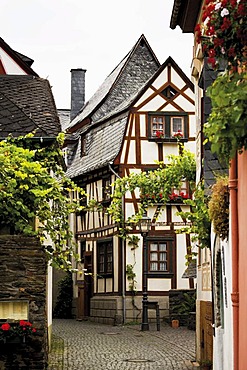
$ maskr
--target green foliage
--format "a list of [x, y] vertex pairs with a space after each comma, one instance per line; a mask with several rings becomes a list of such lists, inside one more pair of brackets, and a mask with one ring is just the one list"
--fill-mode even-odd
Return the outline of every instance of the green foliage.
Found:
[[[178, 189], [181, 187], [183, 181], [188, 181], [191, 192], [194, 190], [195, 184], [195, 176], [196, 166], [194, 154], [187, 150], [183, 150], [182, 155], [172, 155], [168, 156], [169, 164], [159, 163], [159, 168], [153, 171], [143, 172], [136, 174], [132, 173], [127, 177], [119, 178], [113, 183], [114, 189], [111, 205], [109, 206], [108, 211], [112, 216], [113, 219], [121, 225], [123, 225], [122, 200], [127, 191], [133, 192], [136, 190], [140, 190], [140, 197], [139, 210], [127, 219], [127, 225], [131, 226], [139, 221], [148, 207], [157, 203], [157, 193], [159, 198], [159, 203], [166, 204], [174, 187]], [[125, 224], [125, 228], [121, 226], [120, 232], [122, 237], [126, 237], [127, 228]], [[143, 196], [148, 194], [150, 196]]]
[[68, 319], [72, 317], [72, 309], [73, 287], [72, 276], [71, 272], [67, 271], [65, 276], [59, 283], [59, 291], [56, 304], [55, 305], [53, 313], [54, 318], [59, 318]]
[[65, 269], [71, 268], [71, 257], [73, 253], [73, 247], [71, 243], [72, 238], [72, 234], [69, 227], [69, 214], [75, 212], [80, 208], [79, 203], [79, 199], [74, 201], [67, 195], [73, 192], [84, 195], [84, 191], [78, 187], [69, 179], [65, 175], [62, 165], [62, 155], [58, 144], [62, 142], [61, 134], [50, 146], [43, 146], [41, 142], [33, 141], [31, 134], [24, 137], [20, 137], [16, 139], [10, 138], [0, 142], [0, 227], [9, 226], [11, 233], [38, 236], [42, 242], [49, 237], [52, 241], [52, 246], [47, 247], [47, 254], [53, 266]]
[[127, 264], [126, 269], [126, 275], [127, 279], [129, 282], [129, 290], [133, 293], [135, 294], [136, 290], [135, 286], [136, 282], [135, 277], [136, 279], [136, 273], [134, 271], [134, 265], [132, 264]]
[[212, 106], [212, 110], [207, 123], [205, 126], [205, 134], [211, 143], [211, 150], [216, 153], [219, 159], [224, 163], [229, 164], [230, 159], [234, 157], [237, 150], [240, 154], [243, 150], [247, 148], [247, 73], [230, 73], [227, 71], [219, 75], [207, 92], [208, 96], [211, 98]]
[[130, 236], [130, 235], [127, 236], [128, 242], [128, 243], [131, 247], [131, 250], [135, 250], [138, 247], [140, 239], [138, 236], [134, 235]]
[[186, 233], [192, 235], [191, 240], [197, 242], [199, 247], [203, 248], [206, 247], [210, 247], [210, 233], [211, 225], [209, 217], [208, 208], [208, 199], [205, 195], [204, 188], [204, 183], [202, 182], [198, 184], [193, 196], [193, 199], [189, 199], [184, 201], [185, 204], [190, 205], [190, 211], [186, 212], [178, 212], [177, 214], [182, 217], [185, 221], [189, 223], [189, 225], [184, 227], [177, 231], [179, 233]]
[[213, 185], [211, 198], [209, 202], [209, 217], [213, 223], [214, 231], [222, 240], [228, 239], [229, 229], [229, 196], [228, 181], [228, 177], [224, 176], [226, 177], [221, 177], [217, 178], [216, 183]]
[[183, 293], [183, 298], [180, 302], [173, 306], [172, 307], [172, 314], [176, 313], [180, 315], [187, 315], [191, 312], [195, 312], [196, 310], [196, 296], [195, 292], [193, 295], [187, 293]]

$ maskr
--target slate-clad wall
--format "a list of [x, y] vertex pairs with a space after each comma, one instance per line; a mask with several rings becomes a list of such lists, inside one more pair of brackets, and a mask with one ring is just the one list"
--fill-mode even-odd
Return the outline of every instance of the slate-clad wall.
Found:
[[47, 333], [46, 310], [46, 257], [45, 252], [37, 239], [17, 236], [4, 235], [0, 237], [0, 301], [17, 300], [22, 300], [29, 301], [29, 320], [38, 331], [28, 338], [25, 344], [0, 344], [0, 369], [27, 369], [32, 370], [45, 369], [47, 366]]

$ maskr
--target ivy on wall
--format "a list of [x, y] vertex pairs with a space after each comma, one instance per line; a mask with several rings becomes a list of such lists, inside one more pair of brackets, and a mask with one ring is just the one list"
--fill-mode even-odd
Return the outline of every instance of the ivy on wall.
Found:
[[52, 245], [46, 247], [48, 258], [53, 266], [63, 269], [71, 269], [71, 255], [77, 257], [73, 250], [72, 239], [72, 235], [69, 225], [69, 214], [75, 212], [80, 209], [79, 200], [73, 200], [68, 196], [71, 192], [75, 192], [79, 194], [85, 194], [84, 191], [77, 186], [69, 179], [65, 175], [62, 165], [62, 154], [60, 148], [63, 142], [63, 135], [59, 135], [55, 141], [49, 146], [44, 146], [41, 141], [38, 142], [33, 140], [33, 135], [30, 134], [24, 137], [14, 138], [10, 137], [0, 142], [0, 227], [4, 228], [8, 227], [10, 233], [17, 234], [21, 234], [39, 237], [42, 242], [49, 236], [52, 241]]

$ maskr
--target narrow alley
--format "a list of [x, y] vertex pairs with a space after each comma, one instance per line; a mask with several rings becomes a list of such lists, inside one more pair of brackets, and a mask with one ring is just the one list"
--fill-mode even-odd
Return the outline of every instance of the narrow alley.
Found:
[[140, 325], [112, 326], [94, 323], [86, 321], [66, 320], [54, 320], [53, 325], [53, 348], [49, 357], [49, 370], [119, 370], [185, 370], [189, 370], [193, 369], [192, 362], [195, 357], [195, 332], [183, 327], [175, 329], [166, 324], [162, 323], [160, 332], [156, 331], [156, 328], [154, 324], [150, 326], [150, 331], [140, 332]]

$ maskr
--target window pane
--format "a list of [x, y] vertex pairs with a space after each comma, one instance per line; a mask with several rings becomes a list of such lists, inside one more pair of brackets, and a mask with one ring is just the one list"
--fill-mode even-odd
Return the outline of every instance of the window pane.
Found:
[[162, 251], [166, 251], [167, 249], [167, 244], [165, 243], [160, 243], [159, 246], [159, 250]]
[[157, 271], [158, 269], [158, 263], [157, 262], [154, 262], [150, 263], [150, 270], [153, 271]]
[[166, 261], [167, 259], [167, 253], [166, 252], [162, 252], [161, 254], [160, 252], [160, 261]]
[[175, 133], [179, 131], [181, 131], [183, 134], [183, 118], [179, 117], [172, 117], [172, 132]]
[[158, 261], [158, 253], [156, 252], [152, 252], [150, 256], [150, 260], [153, 261]]
[[161, 262], [160, 265], [160, 270], [163, 271], [167, 271], [167, 262]]
[[150, 251], [158, 251], [158, 243], [151, 243], [150, 246]]

